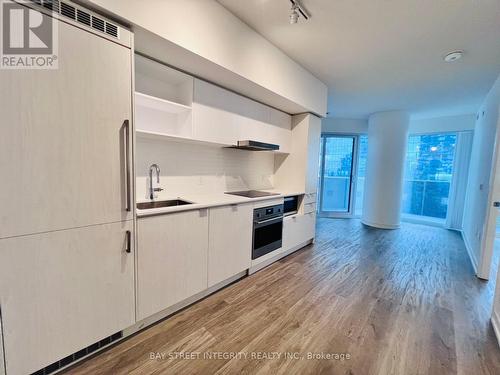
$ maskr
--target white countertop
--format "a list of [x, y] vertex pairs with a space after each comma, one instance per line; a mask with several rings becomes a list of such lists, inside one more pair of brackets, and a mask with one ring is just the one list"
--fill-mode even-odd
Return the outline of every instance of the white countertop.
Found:
[[[276, 195], [254, 198], [250, 198], [222, 193], [194, 194], [188, 194], [176, 196], [164, 196], [160, 199], [156, 199], [159, 201], [174, 199], [179, 199], [190, 202], [194, 202], [192, 204], [149, 209], [136, 209], [136, 213], [137, 217], [141, 217], [178, 212], [201, 209], [234, 204], [242, 204], [287, 197], [287, 196], [304, 195], [305, 193], [301, 192], [266, 190], [258, 190], [261, 191], [276, 193]], [[140, 200], [136, 203], [149, 202], [149, 200]]]

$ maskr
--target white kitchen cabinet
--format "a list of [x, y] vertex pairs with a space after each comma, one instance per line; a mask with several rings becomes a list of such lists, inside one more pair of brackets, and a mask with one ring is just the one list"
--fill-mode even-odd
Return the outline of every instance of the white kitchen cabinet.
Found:
[[193, 77], [152, 60], [136, 54], [135, 59], [135, 109], [136, 131], [141, 135], [167, 136], [188, 139], [192, 139], [192, 121], [191, 108], [193, 96]]
[[268, 143], [278, 144], [281, 152], [289, 152], [291, 143], [291, 117], [287, 114], [237, 94], [204, 81], [195, 79], [194, 86], [193, 113], [193, 137], [198, 140], [228, 145], [234, 145], [240, 140], [253, 140]]
[[146, 318], [206, 289], [207, 285], [208, 224], [208, 210], [205, 209], [139, 218], [137, 222], [138, 248], [137, 285], [137, 303], [138, 321]]
[[306, 194], [312, 195], [316, 196], [318, 180], [319, 158], [321, 135], [321, 119], [313, 115], [309, 115], [307, 146], [307, 159], [305, 179], [305, 190]]
[[107, 224], [12, 238], [0, 240], [0, 298], [7, 374], [26, 374], [31, 373], [134, 324], [135, 320], [134, 285], [134, 238], [127, 239], [127, 231], [133, 234], [133, 220], [126, 222]]
[[242, 118], [235, 114], [245, 107], [241, 97], [229, 91], [201, 80], [195, 79], [194, 86], [193, 113], [193, 137], [198, 140], [229, 145], [234, 145], [241, 139], [240, 134], [242, 123]]
[[316, 221], [315, 212], [309, 214], [288, 216], [284, 218], [283, 227], [283, 245], [282, 247], [283, 251], [287, 251], [312, 239], [315, 237], [315, 219]]
[[131, 157], [132, 127], [131, 118], [131, 51], [126, 47], [62, 22], [58, 22], [58, 70], [0, 70], [0, 100], [2, 107], [2, 134], [0, 138], [0, 173], [2, 180], [0, 187], [0, 238], [131, 219], [134, 213], [125, 210], [127, 203], [133, 202], [132, 191], [127, 191], [133, 175]]
[[209, 214], [209, 237], [208, 260], [208, 288], [235, 275], [249, 268], [251, 263], [253, 218], [253, 204], [242, 204], [211, 208]]
[[276, 158], [275, 176], [274, 180], [275, 184], [275, 188], [279, 190], [305, 192], [309, 203], [311, 198], [315, 198], [317, 187], [319, 160], [319, 154], [321, 130], [321, 120], [317, 117], [311, 114], [300, 114], [292, 117], [292, 135], [291, 150], [289, 155], [277, 155]]

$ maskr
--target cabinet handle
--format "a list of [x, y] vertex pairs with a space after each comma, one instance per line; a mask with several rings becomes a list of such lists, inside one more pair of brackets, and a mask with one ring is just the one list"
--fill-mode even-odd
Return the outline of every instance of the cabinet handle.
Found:
[[125, 249], [126, 253], [131, 253], [131, 231], [127, 230], [126, 233], [126, 247]]
[[131, 176], [130, 165], [130, 123], [129, 119], [124, 121], [125, 135], [125, 149], [126, 157], [125, 155], [126, 177], [126, 211], [131, 212], [131, 187], [130, 180]]

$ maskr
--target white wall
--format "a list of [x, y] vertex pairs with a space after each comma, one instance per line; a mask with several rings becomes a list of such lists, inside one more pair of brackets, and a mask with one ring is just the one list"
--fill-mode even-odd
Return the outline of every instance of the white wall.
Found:
[[435, 133], [440, 132], [446, 132], [469, 131], [474, 129], [476, 118], [476, 114], [464, 114], [466, 115], [455, 116], [451, 116], [414, 120], [410, 120], [409, 133], [412, 134]]
[[465, 212], [463, 223], [463, 235], [473, 264], [477, 268], [481, 253], [481, 242], [483, 233], [488, 202], [488, 197], [491, 172], [497, 127], [498, 117], [498, 113], [500, 105], [500, 75], [478, 112], [479, 115], [475, 125], [473, 146], [472, 150], [469, 173], [469, 178], [464, 212]]
[[[295, 113], [309, 111], [322, 116], [326, 115], [327, 87], [323, 83], [214, 0], [151, 0], [147, 1], [127, 0], [86, 0], [85, 2], [107, 11], [132, 24], [136, 37], [136, 49], [152, 54], [159, 58], [166, 57], [166, 62], [186, 70], [246, 95], [292, 113], [294, 108], [290, 105], [295, 103]], [[155, 35], [180, 47], [183, 51], [158, 41]], [[186, 50], [190, 52], [189, 56], [178, 57]], [[270, 94], [275, 93], [284, 100], [280, 101]], [[150, 31], [152, 35], [145, 35], [144, 30]], [[279, 106], [289, 106], [288, 110]], [[162, 55], [168, 49], [168, 54]]]
[[[410, 119], [409, 130], [409, 134], [417, 134], [442, 132], [465, 131], [473, 130], [475, 125], [476, 115], [474, 114], [464, 114], [466, 115], [452, 116], [414, 120]], [[338, 133], [361, 134], [366, 134], [368, 131], [368, 120], [362, 119], [328, 118], [324, 118], [322, 121], [322, 133]]]
[[357, 119], [335, 118], [323, 118], [322, 121], [322, 133], [337, 133], [360, 134], [366, 134], [368, 131], [368, 120], [364, 119]]
[[[410, 123], [409, 134], [440, 133], [474, 130], [474, 126], [476, 121], [476, 114], [468, 114], [466, 115], [439, 117], [414, 120], [410, 119]], [[334, 118], [328, 117], [321, 120], [321, 131], [325, 133], [363, 134], [368, 133], [368, 120], [360, 119]]]
[[194, 143], [188, 143], [150, 139], [138, 137], [136, 143], [137, 200], [144, 200], [147, 196], [147, 178], [150, 164], [157, 163], [161, 170], [161, 177], [160, 186], [165, 189], [159, 196], [171, 197], [186, 194], [221, 193], [232, 190], [263, 189], [273, 189], [274, 154], [266, 152], [255, 152], [231, 149]]

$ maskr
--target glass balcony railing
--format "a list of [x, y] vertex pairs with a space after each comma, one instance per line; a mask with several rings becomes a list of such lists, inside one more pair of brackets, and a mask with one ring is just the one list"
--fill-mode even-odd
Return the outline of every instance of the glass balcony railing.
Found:
[[413, 215], [423, 216], [441, 219], [445, 219], [448, 206], [448, 199], [450, 187], [450, 181], [428, 180], [421, 180], [413, 179], [413, 180], [404, 180], [403, 203], [403, 213]]

